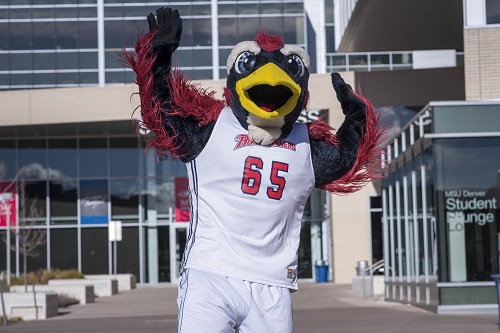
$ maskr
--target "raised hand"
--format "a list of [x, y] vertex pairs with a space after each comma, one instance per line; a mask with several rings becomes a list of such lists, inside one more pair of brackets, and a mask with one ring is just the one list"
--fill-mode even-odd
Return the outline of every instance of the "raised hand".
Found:
[[150, 31], [155, 31], [156, 33], [153, 42], [154, 45], [167, 44], [174, 46], [174, 50], [177, 48], [180, 42], [182, 31], [182, 20], [179, 14], [178, 10], [173, 10], [168, 7], [166, 8], [162, 7], [156, 10], [156, 19], [153, 13], [150, 13], [147, 18], [148, 23]]
[[331, 73], [332, 80], [332, 84], [336, 93], [337, 97], [340, 103], [344, 114], [347, 115], [360, 108], [364, 110], [365, 104], [354, 92], [351, 86], [345, 82], [339, 73]]

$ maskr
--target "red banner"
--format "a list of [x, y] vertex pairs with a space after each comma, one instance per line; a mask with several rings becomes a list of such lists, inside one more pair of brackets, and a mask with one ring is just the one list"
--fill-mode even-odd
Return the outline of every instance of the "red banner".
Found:
[[15, 226], [17, 218], [16, 213], [16, 197], [15, 193], [5, 192], [0, 194], [0, 227], [6, 227], [9, 221], [10, 226]]
[[190, 207], [189, 192], [188, 185], [189, 187], [189, 182], [187, 177], [176, 177], [175, 180], [175, 222], [181, 222], [190, 221]]

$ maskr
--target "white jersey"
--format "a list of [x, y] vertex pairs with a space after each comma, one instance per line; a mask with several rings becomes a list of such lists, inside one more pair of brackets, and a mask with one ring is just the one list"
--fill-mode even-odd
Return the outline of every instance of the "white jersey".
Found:
[[248, 132], [240, 124], [230, 108], [225, 108], [221, 113], [209, 140], [202, 152], [192, 161], [187, 163], [191, 204], [191, 223], [181, 269], [188, 268], [269, 285], [297, 289], [297, 255], [300, 238], [301, 220], [305, 204], [314, 186], [314, 176], [311, 159], [308, 132], [305, 124], [294, 123], [293, 130], [285, 139], [275, 141], [271, 146], [261, 146], [248, 139]]

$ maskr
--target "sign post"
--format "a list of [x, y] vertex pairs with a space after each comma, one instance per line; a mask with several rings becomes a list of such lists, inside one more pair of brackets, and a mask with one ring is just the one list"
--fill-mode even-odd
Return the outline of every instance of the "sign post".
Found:
[[[0, 214], [5, 215], [6, 237], [6, 267], [7, 281], [7, 285], [10, 286], [11, 266], [11, 222], [12, 209], [15, 209], [15, 201], [13, 193], [6, 192], [4, 193], [0, 193]], [[0, 223], [1, 226], [4, 223]]]
[[117, 242], [122, 240], [122, 222], [120, 221], [110, 221], [108, 227], [108, 231], [109, 239], [113, 244], [113, 272], [116, 276], [117, 272]]

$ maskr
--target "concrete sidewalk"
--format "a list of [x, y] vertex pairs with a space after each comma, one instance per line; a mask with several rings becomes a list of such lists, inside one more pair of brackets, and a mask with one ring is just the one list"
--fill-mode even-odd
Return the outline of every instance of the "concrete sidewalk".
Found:
[[[497, 315], [478, 315], [470, 316], [438, 315], [413, 307], [395, 303], [365, 299], [351, 291], [350, 286], [330, 284], [318, 284], [311, 282], [300, 282], [300, 290], [292, 295], [294, 307], [294, 333], [332, 332], [347, 333], [452, 333], [466, 333], [499, 332]], [[94, 304], [72, 306], [61, 311], [61, 316], [42, 321], [20, 323], [5, 327], [0, 326], [0, 332], [81, 333], [85, 332], [102, 333], [112, 332], [129, 333], [142, 333], [157, 332], [176, 333], [177, 313], [176, 303], [177, 287], [170, 285], [140, 286], [136, 289], [122, 292], [114, 296], [98, 298]]]

